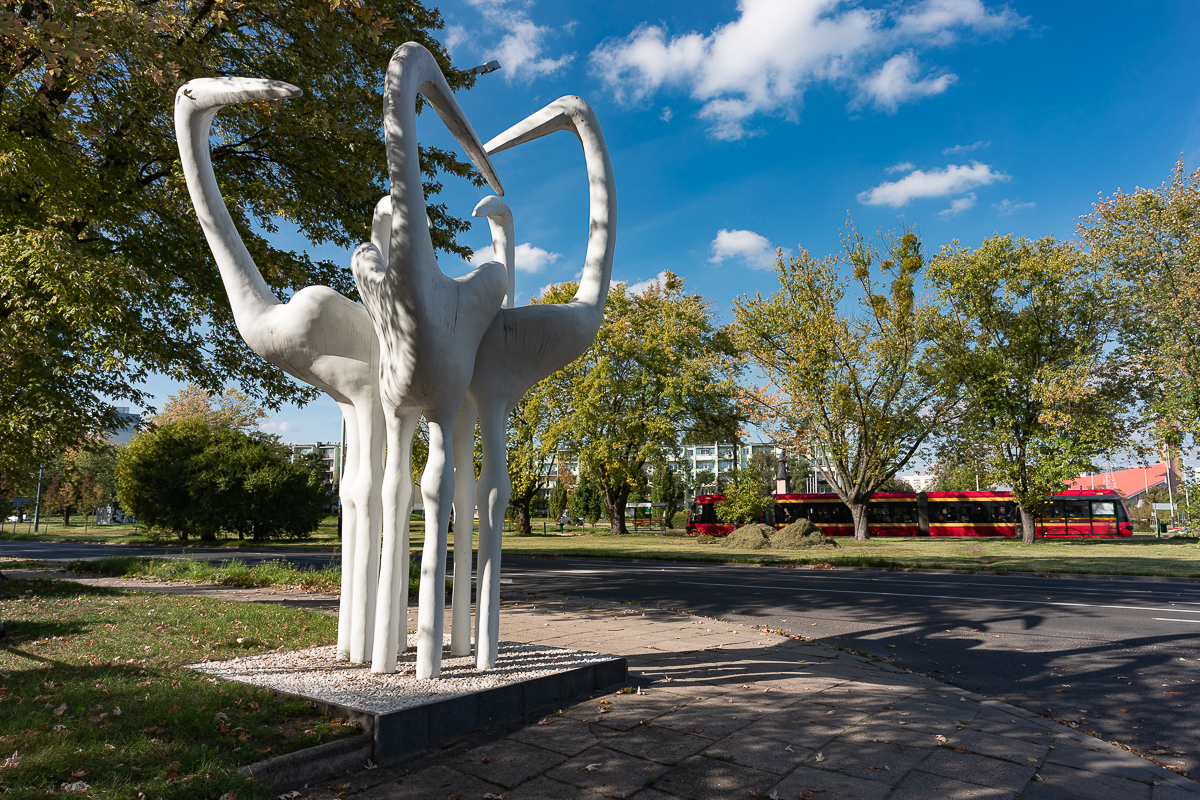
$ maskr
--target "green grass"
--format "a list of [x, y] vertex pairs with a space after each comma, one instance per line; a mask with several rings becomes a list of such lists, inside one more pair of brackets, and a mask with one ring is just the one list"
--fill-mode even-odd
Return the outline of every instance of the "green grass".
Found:
[[63, 786], [81, 781], [89, 784], [88, 798], [216, 798], [235, 791], [239, 800], [273, 797], [272, 791], [238, 775], [239, 766], [358, 732], [356, 728], [320, 716], [304, 701], [198, 674], [184, 664], [336, 642], [336, 619], [325, 614], [268, 604], [246, 604], [82, 586], [65, 581], [12, 579], [0, 584], [0, 613], [9, 635], [0, 645], [0, 757], [9, 761], [0, 771], [6, 800], [68, 793]]
[[268, 547], [284, 549], [335, 549], [340, 543], [337, 534], [337, 516], [331, 515], [324, 518], [314, 533], [303, 539], [283, 539], [266, 542], [256, 542], [252, 540], [239, 540], [235, 534], [220, 534], [216, 540], [206, 542], [194, 538], [184, 542], [175, 537], [157, 538], [147, 536], [145, 526], [125, 525], [110, 525], [98, 526], [89, 520], [86, 526], [82, 517], [72, 517], [70, 526], [62, 526], [61, 516], [42, 517], [37, 534], [33, 532], [31, 522], [5, 522], [0, 525], [0, 540], [91, 542], [98, 543], [209, 547], [227, 547], [233, 549], [241, 547]]
[[632, 534], [618, 537], [605, 534], [504, 536], [505, 554], [536, 556], [565, 556], [778, 564], [830, 564], [836, 566], [886, 568], [929, 568], [1021, 572], [1052, 572], [1200, 577], [1200, 545], [1196, 538], [1178, 537], [1167, 539], [1141, 538], [1081, 541], [1041, 540], [1030, 546], [1011, 539], [920, 539], [876, 538], [863, 543], [839, 537], [837, 549], [806, 551], [735, 550], [723, 547], [719, 541], [704, 542], [670, 533], [666, 535]]
[[[230, 559], [217, 564], [186, 558], [144, 558], [132, 556], [118, 556], [86, 561], [72, 561], [65, 570], [71, 573], [98, 575], [158, 581], [170, 581], [254, 588], [274, 587], [297, 589], [303, 591], [336, 593], [340, 591], [341, 571], [340, 566], [328, 565], [319, 569], [296, 566], [284, 560], [273, 561], [251, 566], [238, 559]], [[420, 560], [411, 560], [409, 567], [409, 592], [412, 597], [420, 590]], [[452, 580], [448, 577], [446, 583], [447, 590], [452, 589]]]

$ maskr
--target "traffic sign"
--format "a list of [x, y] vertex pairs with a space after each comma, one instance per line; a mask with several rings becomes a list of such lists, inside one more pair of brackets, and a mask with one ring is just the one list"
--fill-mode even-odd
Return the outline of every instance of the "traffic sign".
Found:
[[1153, 503], [1152, 506], [1155, 511], [1161, 510], [1166, 511], [1173, 511], [1177, 510], [1176, 504], [1166, 503]]

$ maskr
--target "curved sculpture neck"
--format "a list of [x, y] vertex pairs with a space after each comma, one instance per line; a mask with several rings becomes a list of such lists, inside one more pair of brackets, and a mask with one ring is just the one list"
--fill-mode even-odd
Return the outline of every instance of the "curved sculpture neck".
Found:
[[[410, 43], [398, 48], [389, 64], [385, 79], [384, 96], [385, 146], [389, 171], [391, 206], [391, 229], [386, 263], [388, 267], [385, 279], [420, 294], [440, 275], [428, 226], [416, 130], [416, 106], [418, 93], [424, 96], [496, 192], [503, 196], [503, 190], [476, 135], [454, 97], [433, 56], [423, 47]], [[391, 269], [392, 265], [402, 265], [403, 269]]]
[[247, 325], [280, 302], [263, 278], [237, 230], [220, 192], [211, 161], [209, 139], [211, 123], [220, 106], [204, 108], [185, 95], [186, 85], [176, 97], [175, 122], [182, 167], [190, 195], [203, 231], [213, 254], [229, 299], [235, 322], [244, 335]]
[[589, 237], [580, 285], [571, 302], [589, 306], [598, 317], [602, 315], [610, 284], [615, 246], [616, 218], [616, 202], [615, 183], [611, 161], [602, 132], [589, 106], [573, 115], [575, 131], [583, 146], [589, 186]]

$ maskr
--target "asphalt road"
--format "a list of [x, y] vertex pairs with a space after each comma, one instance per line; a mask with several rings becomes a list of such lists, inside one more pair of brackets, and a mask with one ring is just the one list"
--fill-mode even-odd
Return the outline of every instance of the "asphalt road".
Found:
[[[815, 570], [762, 566], [506, 556], [502, 573], [521, 588], [651, 604], [793, 633], [887, 658], [908, 669], [1013, 703], [1132, 746], [1162, 761], [1200, 775], [1200, 730], [1195, 715], [1200, 688], [1200, 581], [1083, 577], [1054, 578], [958, 574], [931, 571]], [[63, 559], [90, 558], [112, 554], [145, 555], [180, 554], [181, 548], [0, 541], [0, 556]], [[189, 557], [240, 558], [250, 562], [282, 558], [315, 567], [338, 559], [330, 553], [187, 548]]]

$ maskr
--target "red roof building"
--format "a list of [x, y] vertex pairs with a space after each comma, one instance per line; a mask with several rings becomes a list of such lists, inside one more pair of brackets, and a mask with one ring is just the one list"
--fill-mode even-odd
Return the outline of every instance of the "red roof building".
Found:
[[[1152, 465], [1077, 477], [1068, 482], [1068, 489], [1114, 489], [1128, 500], [1137, 500], [1140, 505], [1141, 496], [1150, 488], [1167, 485], [1168, 463], [1158, 463]], [[1180, 490], [1181, 480], [1178, 471], [1171, 469], [1171, 489]]]

